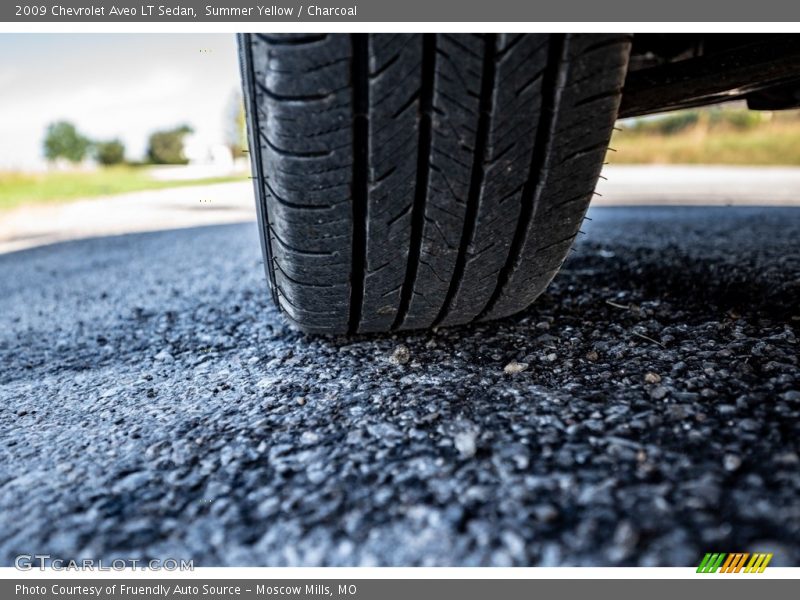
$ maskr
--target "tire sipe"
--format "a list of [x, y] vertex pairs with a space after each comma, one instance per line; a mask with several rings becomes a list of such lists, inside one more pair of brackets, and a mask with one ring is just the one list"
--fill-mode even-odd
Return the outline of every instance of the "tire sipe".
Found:
[[262, 249], [274, 301], [302, 331], [331, 334], [377, 332], [455, 325], [512, 315], [527, 307], [549, 284], [566, 256], [582, 222], [602, 166], [619, 105], [631, 42], [630, 35], [590, 34], [245, 34], [238, 36]]

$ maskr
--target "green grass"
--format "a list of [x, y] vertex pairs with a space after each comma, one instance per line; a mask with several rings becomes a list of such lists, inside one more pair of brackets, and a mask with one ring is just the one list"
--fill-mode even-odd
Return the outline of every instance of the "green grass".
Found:
[[712, 112], [710, 117], [695, 119], [674, 117], [661, 123], [655, 120], [622, 124], [622, 131], [616, 131], [610, 144], [616, 151], [609, 154], [608, 160], [613, 164], [706, 164], [729, 165], [785, 165], [800, 166], [800, 121], [795, 114], [787, 113], [781, 115], [777, 113], [772, 117], [752, 118], [748, 121], [738, 118], [715, 119]]
[[218, 177], [194, 180], [162, 181], [153, 179], [145, 167], [120, 166], [106, 168], [88, 172], [50, 172], [40, 173], [0, 172], [0, 210], [9, 209], [25, 204], [63, 202], [77, 199], [119, 194], [129, 192], [161, 189], [192, 185], [220, 183], [243, 180], [245, 176]]

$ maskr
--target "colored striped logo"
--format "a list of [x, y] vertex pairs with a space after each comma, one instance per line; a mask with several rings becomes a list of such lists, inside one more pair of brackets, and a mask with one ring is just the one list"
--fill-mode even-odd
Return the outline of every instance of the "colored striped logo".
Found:
[[763, 573], [767, 567], [773, 556], [773, 553], [706, 553], [703, 559], [697, 569], [696, 573], [737, 573], [741, 572], [746, 573]]

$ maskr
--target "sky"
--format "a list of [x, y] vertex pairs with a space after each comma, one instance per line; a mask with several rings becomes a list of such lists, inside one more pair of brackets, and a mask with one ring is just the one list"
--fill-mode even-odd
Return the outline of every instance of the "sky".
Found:
[[42, 143], [47, 124], [59, 120], [69, 120], [89, 138], [101, 140], [119, 138], [124, 142], [129, 158], [138, 159], [143, 157], [151, 131], [187, 123], [194, 128], [197, 142], [210, 145], [224, 142], [230, 111], [240, 84], [235, 39], [233, 34], [0, 34], [0, 114], [0, 170], [36, 169], [44, 166]]

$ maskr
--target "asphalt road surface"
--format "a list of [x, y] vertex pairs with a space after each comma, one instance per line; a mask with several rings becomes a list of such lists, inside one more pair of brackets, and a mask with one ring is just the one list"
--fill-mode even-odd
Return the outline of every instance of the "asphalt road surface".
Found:
[[548, 292], [525, 314], [496, 324], [383, 337], [307, 338], [289, 328], [268, 302], [253, 223], [73, 241], [0, 256], [0, 565], [11, 565], [17, 553], [45, 553], [64, 558], [184, 558], [203, 565], [696, 565], [705, 551], [774, 551], [773, 565], [796, 565], [800, 559], [800, 377], [797, 336], [800, 317], [800, 208], [596, 208], [575, 251]]

